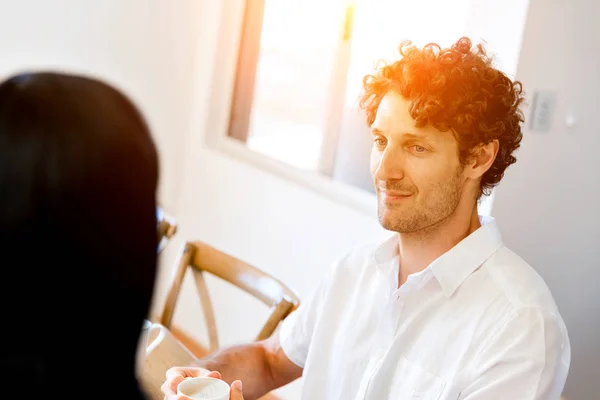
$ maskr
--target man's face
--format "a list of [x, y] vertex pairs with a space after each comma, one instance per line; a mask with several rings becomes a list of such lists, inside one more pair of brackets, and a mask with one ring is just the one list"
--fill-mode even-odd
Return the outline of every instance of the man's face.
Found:
[[458, 143], [451, 132], [442, 132], [430, 126], [415, 128], [415, 122], [409, 114], [409, 103], [398, 93], [390, 90], [382, 100], [371, 128], [373, 136], [373, 146], [371, 156], [371, 170], [378, 198], [378, 216], [381, 224], [385, 229], [402, 233], [411, 233], [430, 227], [445, 220], [453, 214], [458, 206], [464, 191], [465, 178], [463, 174], [464, 169], [458, 159]]

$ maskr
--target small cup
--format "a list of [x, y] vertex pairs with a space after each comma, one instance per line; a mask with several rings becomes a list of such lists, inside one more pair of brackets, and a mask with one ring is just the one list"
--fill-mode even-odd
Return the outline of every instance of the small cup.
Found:
[[195, 378], [187, 378], [178, 385], [177, 394], [184, 396], [185, 399], [202, 400], [229, 400], [230, 392], [230, 386], [225, 382], [216, 378], [206, 377], [197, 377]]

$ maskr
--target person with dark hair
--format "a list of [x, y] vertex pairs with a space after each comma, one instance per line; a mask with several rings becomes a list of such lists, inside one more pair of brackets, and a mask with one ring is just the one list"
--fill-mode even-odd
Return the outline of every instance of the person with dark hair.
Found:
[[0, 348], [0, 362], [4, 384], [2, 398], [11, 398], [8, 393], [20, 393], [19, 398], [40, 397], [124, 399], [144, 398], [135, 377], [135, 355], [142, 326], [150, 307], [157, 265], [156, 194], [159, 170], [157, 152], [147, 125], [135, 105], [119, 90], [95, 78], [56, 72], [36, 72], [12, 76], [0, 84], [0, 250], [2, 270], [2, 344]]
[[570, 345], [567, 330], [547, 285], [531, 266], [504, 245], [494, 218], [478, 215], [478, 200], [500, 182], [507, 167], [516, 161], [514, 154], [521, 142], [523, 117], [520, 107], [524, 98], [522, 86], [494, 67], [483, 46], [473, 46], [469, 38], [462, 38], [447, 49], [433, 43], [419, 48], [406, 41], [400, 47], [400, 59], [382, 65], [364, 79], [360, 102], [372, 134], [371, 170], [377, 195], [380, 225], [393, 233], [386, 242], [370, 243], [350, 250], [337, 261], [308, 298], [283, 323], [278, 334], [262, 342], [224, 349], [190, 365], [170, 369], [162, 391], [174, 400], [174, 388], [183, 378], [218, 370], [225, 381], [242, 380], [246, 400], [252, 400], [303, 375], [303, 400], [391, 399], [486, 400], [499, 399], [540, 400], [559, 399], [570, 367]]

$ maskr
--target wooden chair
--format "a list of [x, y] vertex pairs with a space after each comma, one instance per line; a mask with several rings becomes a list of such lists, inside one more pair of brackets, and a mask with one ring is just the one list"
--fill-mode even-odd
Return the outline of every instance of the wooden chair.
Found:
[[170, 216], [159, 206], [156, 213], [157, 215], [157, 224], [158, 246], [157, 253], [160, 253], [164, 248], [168, 242], [175, 234], [177, 230], [177, 225], [174, 219]]
[[205, 272], [216, 276], [236, 286], [260, 300], [271, 309], [270, 315], [255, 339], [257, 341], [270, 337], [282, 321], [299, 306], [300, 301], [296, 294], [280, 281], [274, 277], [253, 266], [199, 241], [185, 243], [179, 254], [162, 313], [159, 318], [159, 323], [172, 330], [172, 319], [183, 280], [188, 267], [192, 270], [195, 284], [199, 295], [209, 335], [209, 352], [219, 349], [219, 344], [214, 313], [204, 276]]

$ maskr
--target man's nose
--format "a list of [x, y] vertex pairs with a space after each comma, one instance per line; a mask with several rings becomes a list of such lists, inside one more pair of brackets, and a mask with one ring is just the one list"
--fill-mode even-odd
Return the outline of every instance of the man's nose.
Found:
[[386, 148], [375, 161], [374, 178], [379, 181], [398, 180], [403, 178], [404, 174], [404, 161], [401, 152], [396, 151], [392, 148]]

